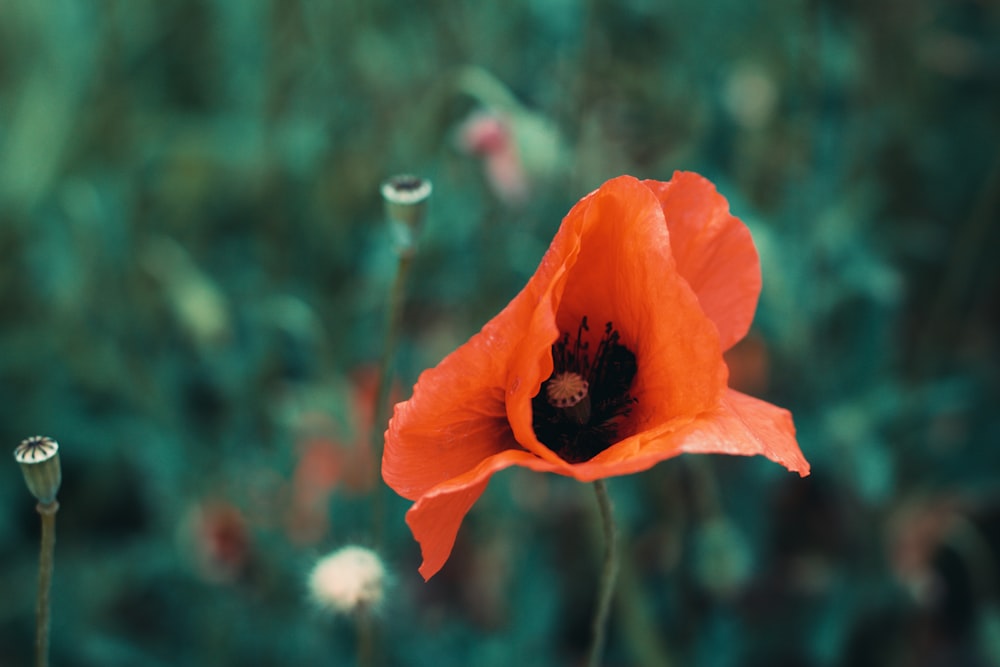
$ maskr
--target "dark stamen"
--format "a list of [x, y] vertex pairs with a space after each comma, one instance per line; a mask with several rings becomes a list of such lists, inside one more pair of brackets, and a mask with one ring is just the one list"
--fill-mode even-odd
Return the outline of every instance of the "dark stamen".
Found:
[[[589, 354], [589, 342], [583, 338], [589, 329], [584, 316], [571, 345], [570, 333], [564, 333], [552, 346], [553, 372], [533, 401], [533, 427], [539, 440], [569, 462], [574, 463], [589, 460], [618, 440], [618, 430], [623, 418], [628, 415], [635, 400], [628, 392], [637, 371], [635, 355], [620, 343], [620, 336], [611, 323], [607, 323], [593, 358]], [[585, 396], [563, 397], [567, 379], [576, 375], [585, 388]]]

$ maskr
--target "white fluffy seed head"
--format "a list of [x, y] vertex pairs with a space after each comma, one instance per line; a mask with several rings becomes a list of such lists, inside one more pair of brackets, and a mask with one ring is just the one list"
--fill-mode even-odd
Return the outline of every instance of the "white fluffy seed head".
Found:
[[383, 600], [386, 581], [386, 570], [380, 558], [372, 550], [358, 546], [346, 546], [331, 553], [317, 561], [309, 577], [309, 587], [311, 596], [318, 605], [333, 612], [348, 615], [368, 613], [377, 609]]

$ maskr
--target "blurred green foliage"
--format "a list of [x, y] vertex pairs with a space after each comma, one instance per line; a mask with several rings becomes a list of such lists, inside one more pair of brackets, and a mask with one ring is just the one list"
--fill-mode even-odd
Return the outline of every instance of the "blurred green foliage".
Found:
[[[531, 274], [564, 213], [579, 197], [620, 172], [664, 180], [677, 168], [710, 176], [752, 230], [761, 252], [765, 287], [753, 334], [731, 357], [735, 383], [792, 410], [814, 475], [801, 481], [760, 460], [683, 458], [610, 485], [628, 541], [608, 665], [1000, 665], [1000, 423], [998, 419], [1000, 150], [1000, 5], [986, 1], [718, 3], [590, 0], [426, 3], [222, 0], [161, 3], [3, 0], [0, 11], [0, 441], [13, 446], [36, 431], [61, 441], [64, 472], [54, 586], [53, 665], [350, 665], [356, 650], [354, 625], [319, 613], [308, 604], [305, 579], [316, 556], [346, 542], [368, 540], [370, 378], [382, 344], [382, 310], [394, 263], [377, 193], [382, 178], [406, 170], [432, 178], [436, 192], [408, 294], [397, 366], [399, 393], [502, 308]], [[512, 472], [499, 476], [465, 522], [449, 566], [428, 585], [415, 574], [420, 557], [402, 520], [407, 503], [393, 498], [383, 554], [395, 575], [379, 628], [381, 661], [393, 665], [575, 665], [587, 640], [597, 565], [590, 493], [566, 480]], [[37, 520], [13, 460], [0, 474], [0, 665], [27, 664], [31, 650]], [[300, 463], [318, 440], [333, 469], [317, 498], [305, 497]], [[475, 120], [493, 120], [507, 151], [469, 144]]]

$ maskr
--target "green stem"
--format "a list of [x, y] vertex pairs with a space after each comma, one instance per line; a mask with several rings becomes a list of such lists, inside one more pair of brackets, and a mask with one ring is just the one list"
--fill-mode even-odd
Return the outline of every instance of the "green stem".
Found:
[[383, 347], [379, 363], [379, 374], [375, 397], [375, 414], [371, 432], [371, 448], [375, 480], [373, 486], [373, 541], [376, 549], [381, 548], [383, 537], [384, 491], [380, 473], [382, 452], [384, 443], [384, 430], [389, 419], [393, 363], [402, 319], [403, 297], [412, 261], [412, 253], [399, 253], [396, 273], [390, 291], [386, 309], [386, 326]]
[[616, 543], [617, 539], [617, 531], [610, 500], [604, 480], [598, 480], [593, 483], [600, 512], [602, 525], [605, 538], [604, 562], [599, 587], [597, 605], [593, 619], [592, 630], [592, 640], [588, 655], [588, 667], [599, 667], [606, 643], [607, 625], [615, 589], [618, 568]]
[[366, 613], [357, 620], [357, 666], [366, 667], [376, 664], [376, 628], [374, 616], [370, 613]]
[[[379, 373], [375, 396], [375, 415], [371, 430], [371, 447], [374, 481], [372, 488], [372, 537], [374, 549], [380, 549], [384, 540], [385, 486], [382, 482], [380, 470], [383, 447], [383, 433], [389, 418], [391, 389], [393, 374], [393, 361], [400, 332], [405, 288], [412, 262], [412, 252], [401, 252], [398, 256], [397, 270], [390, 291], [386, 309], [386, 325], [384, 342], [379, 364]], [[376, 664], [378, 650], [376, 621], [373, 615], [365, 614], [358, 622], [357, 628], [358, 650], [358, 666], [369, 667]]]
[[39, 503], [36, 508], [41, 518], [41, 544], [39, 562], [39, 574], [36, 616], [36, 667], [47, 667], [48, 663], [49, 632], [50, 622], [50, 592], [54, 557], [55, 535], [55, 519], [59, 506], [57, 500], [47, 504]]

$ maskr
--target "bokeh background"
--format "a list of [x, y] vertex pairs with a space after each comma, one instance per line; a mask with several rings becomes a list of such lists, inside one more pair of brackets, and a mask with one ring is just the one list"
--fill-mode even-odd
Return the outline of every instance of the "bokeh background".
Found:
[[[766, 284], [752, 334], [730, 357], [734, 386], [792, 409], [813, 476], [803, 480], [762, 459], [684, 456], [610, 485], [624, 536], [624, 567], [606, 665], [973, 666], [1000, 664], [1000, 421], [997, 415], [1000, 295], [1000, 4], [986, 0], [737, 2], [565, 0], [401, 3], [378, 0], [0, 1], [0, 11], [0, 439], [9, 449], [36, 432], [59, 439], [64, 470], [53, 598], [52, 663], [60, 666], [355, 664], [356, 623], [317, 609], [305, 585], [315, 558], [346, 543], [371, 546], [377, 455], [370, 444], [386, 300], [396, 262], [377, 187], [391, 173], [413, 172], [432, 179], [435, 191], [407, 290], [396, 362], [396, 396], [506, 304], [532, 272], [563, 216], [579, 197], [619, 173], [666, 180], [678, 168], [710, 177], [754, 232]], [[419, 552], [402, 520], [407, 504], [386, 490], [381, 554], [391, 573], [379, 623], [377, 665], [575, 665], [582, 659], [601, 554], [591, 489], [560, 478], [510, 471], [497, 476], [465, 522], [449, 565], [427, 585], [418, 576]], [[0, 474], [0, 666], [29, 664], [33, 641], [38, 518], [12, 458]]]

